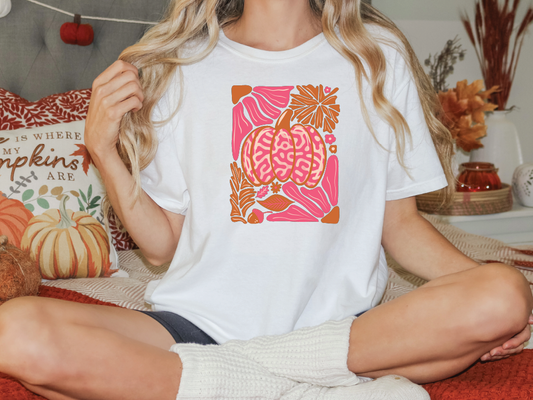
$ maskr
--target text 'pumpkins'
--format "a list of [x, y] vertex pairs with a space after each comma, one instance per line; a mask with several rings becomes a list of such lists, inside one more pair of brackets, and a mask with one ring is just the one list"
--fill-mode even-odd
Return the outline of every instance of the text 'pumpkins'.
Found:
[[108, 238], [104, 229], [98, 221], [86, 212], [67, 210], [65, 203], [70, 197], [66, 196], [62, 199], [59, 210], [49, 210], [40, 215], [33, 217], [30, 221], [22, 239], [21, 248], [29, 252], [33, 260], [37, 261], [43, 278], [47, 279], [74, 278], [109, 276], [111, 264], [109, 254], [110, 250]]

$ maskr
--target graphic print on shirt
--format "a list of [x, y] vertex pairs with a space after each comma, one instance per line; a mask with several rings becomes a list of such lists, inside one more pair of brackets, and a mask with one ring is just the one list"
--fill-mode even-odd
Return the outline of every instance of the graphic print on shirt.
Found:
[[336, 138], [333, 133], [339, 120], [340, 106], [336, 104], [338, 88], [332, 89], [324, 85], [284, 86], [276, 87], [237, 85], [232, 87], [233, 115], [232, 154], [234, 161], [230, 166], [231, 172], [230, 187], [231, 221], [255, 224], [266, 222], [318, 222], [336, 224], [340, 219], [340, 210], [338, 206], [338, 185], [339, 163], [337, 156]]

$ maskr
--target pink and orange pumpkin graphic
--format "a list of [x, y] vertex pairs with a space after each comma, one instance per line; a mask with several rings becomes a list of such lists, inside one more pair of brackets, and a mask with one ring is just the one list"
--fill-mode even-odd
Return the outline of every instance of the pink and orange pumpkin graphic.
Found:
[[[332, 90], [328, 87], [307, 85], [297, 87], [299, 94], [291, 94], [293, 86], [269, 87], [234, 86], [232, 92], [234, 106], [233, 115], [232, 153], [235, 161], [231, 166], [232, 173], [230, 202], [232, 207], [231, 221], [255, 224], [278, 221], [338, 223], [340, 216], [338, 201], [338, 176], [339, 164], [337, 156], [328, 154], [326, 143], [319, 131], [329, 132], [327, 141], [336, 140], [331, 134], [337, 125], [340, 108], [336, 103], [336, 89]], [[255, 208], [247, 215], [248, 210], [255, 204], [261, 205], [266, 211]], [[296, 118], [300, 123], [290, 124]], [[273, 195], [264, 198], [271, 190]], [[275, 125], [273, 118], [277, 118]]]

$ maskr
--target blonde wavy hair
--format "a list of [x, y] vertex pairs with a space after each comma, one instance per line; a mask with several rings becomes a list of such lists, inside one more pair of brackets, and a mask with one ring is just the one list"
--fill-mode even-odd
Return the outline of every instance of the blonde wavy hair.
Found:
[[[139, 68], [144, 97], [143, 109], [135, 113], [127, 113], [121, 123], [117, 147], [123, 161], [134, 177], [134, 192], [137, 199], [141, 192], [140, 173], [154, 158], [158, 144], [153, 122], [151, 118], [154, 107], [168, 88], [177, 68], [198, 62], [209, 54], [217, 44], [220, 28], [226, 27], [239, 19], [244, 9], [244, 0], [173, 0], [170, 5], [166, 15], [160, 23], [149, 30], [138, 43], [124, 50], [119, 58]], [[440, 103], [428, 78], [406, 38], [393, 22], [373, 7], [359, 0], [308, 0], [312, 11], [321, 20], [323, 32], [329, 43], [353, 65], [360, 98], [363, 99], [363, 78], [371, 84], [373, 105], [379, 116], [395, 130], [397, 158], [402, 166], [405, 146], [410, 137], [409, 127], [402, 115], [383, 94], [386, 76], [386, 60], [377, 40], [366, 29], [365, 24], [376, 25], [386, 29], [399, 39], [400, 46], [395, 45], [407, 62], [414, 76], [425, 117], [449, 184], [447, 189], [443, 191], [443, 203], [451, 198], [455, 185], [451, 164], [453, 152], [453, 143], [450, 133], [439, 121], [437, 116], [441, 109]], [[201, 51], [191, 57], [179, 57], [185, 45], [194, 40], [206, 38], [207, 44]], [[366, 104], [361, 102], [362, 112], [367, 125], [375, 138]], [[368, 66], [369, 74], [364, 67], [364, 62]]]

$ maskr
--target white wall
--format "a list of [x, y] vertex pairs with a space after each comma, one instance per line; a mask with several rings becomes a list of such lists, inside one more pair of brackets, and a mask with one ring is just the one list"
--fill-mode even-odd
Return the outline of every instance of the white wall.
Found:
[[[465, 60], [456, 64], [455, 73], [448, 78], [449, 87], [454, 87], [457, 81], [468, 79], [469, 83], [477, 79], [482, 79], [481, 73], [474, 49], [469, 40], [460, 19], [460, 13], [466, 10], [473, 19], [474, 0], [372, 0], [373, 5], [396, 22], [409, 39], [421, 62], [431, 54], [440, 52], [448, 40], [458, 36], [467, 52]], [[530, 26], [530, 33], [527, 35], [519, 63], [517, 73], [508, 103], [508, 108], [514, 105], [520, 108], [507, 115], [516, 125], [519, 133], [523, 155], [525, 162], [533, 162], [533, 26]], [[522, 1], [521, 11], [522, 15], [529, 1]]]

